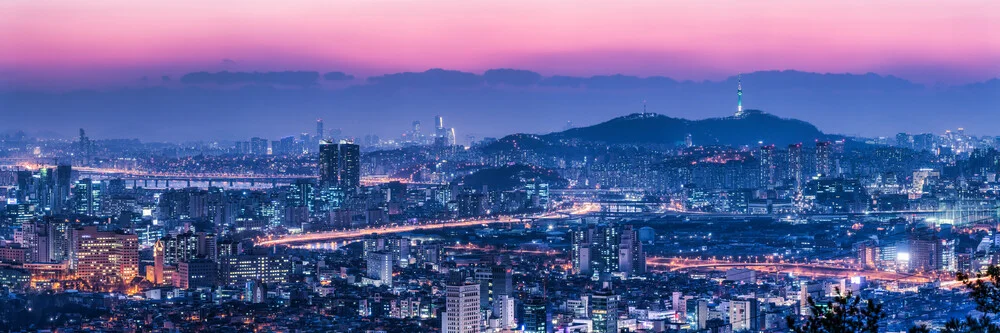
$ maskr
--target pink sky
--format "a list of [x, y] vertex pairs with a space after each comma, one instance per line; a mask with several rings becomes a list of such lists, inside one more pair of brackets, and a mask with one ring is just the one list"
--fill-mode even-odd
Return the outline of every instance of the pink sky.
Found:
[[404, 70], [419, 71], [435, 67], [473, 71], [499, 67], [527, 68], [546, 74], [587, 75], [621, 73], [637, 75], [664, 75], [682, 79], [716, 79], [740, 72], [776, 69], [792, 69], [822, 72], [874, 72], [897, 75], [917, 81], [961, 83], [1000, 77], [1000, 0], [911, 1], [668, 1], [541, 1], [537, 0], [473, 1], [340, 0], [336, 1], [244, 1], [0, 0], [0, 78], [16, 83], [38, 81], [100, 82], [109, 78], [131, 79], [143, 75], [174, 75], [193, 70], [223, 70], [222, 59], [236, 60], [230, 70], [340, 70], [363, 76]]

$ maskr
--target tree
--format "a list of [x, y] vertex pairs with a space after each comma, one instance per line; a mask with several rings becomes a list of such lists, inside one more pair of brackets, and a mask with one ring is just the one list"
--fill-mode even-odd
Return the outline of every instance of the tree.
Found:
[[969, 315], [964, 322], [953, 318], [946, 323], [944, 328], [939, 333], [1000, 333], [1000, 327], [996, 323], [992, 323], [988, 317], [984, 316], [977, 319]]
[[[958, 273], [957, 278], [971, 291], [969, 296], [976, 304], [976, 310], [988, 314], [995, 314], [1000, 313], [1000, 266], [994, 265], [988, 266], [985, 272], [976, 273], [975, 278], [965, 273]], [[941, 333], [1000, 333], [1000, 325], [993, 323], [989, 317], [985, 316], [977, 318], [968, 315], [964, 321], [953, 319], [949, 320], [941, 331]]]
[[1000, 266], [994, 265], [990, 265], [984, 273], [977, 273], [974, 279], [966, 273], [958, 273], [957, 277], [966, 287], [970, 289], [970, 297], [976, 304], [976, 309], [981, 312], [988, 313], [1000, 313], [1000, 282]]
[[881, 304], [871, 299], [863, 302], [859, 296], [853, 296], [851, 292], [841, 294], [839, 288], [833, 301], [826, 304], [817, 304], [810, 296], [807, 300], [811, 316], [806, 316], [800, 324], [793, 316], [787, 317], [788, 325], [795, 333], [841, 333], [856, 332], [877, 333], [879, 329], [878, 322], [886, 316]]

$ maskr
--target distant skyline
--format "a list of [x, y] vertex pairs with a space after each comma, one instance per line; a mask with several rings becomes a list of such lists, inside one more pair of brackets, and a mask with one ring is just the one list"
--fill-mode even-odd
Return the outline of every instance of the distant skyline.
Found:
[[191, 71], [271, 71], [294, 70], [341, 71], [361, 78], [389, 73], [444, 68], [475, 72], [502, 67], [530, 69], [545, 75], [577, 75], [622, 74], [642, 76], [662, 75], [682, 80], [720, 80], [740, 72], [789, 69], [825, 73], [875, 73], [898, 76], [918, 83], [955, 85], [983, 81], [1000, 76], [1000, 2], [981, 0], [938, 1], [849, 1], [827, 2], [797, 1], [453, 1], [289, 1], [278, 6], [268, 1], [175, 1], [167, 2], [104, 0], [82, 2], [62, 0], [36, 1], [10, 0], [0, 4], [0, 89], [68, 89], [134, 86], [141, 77], [179, 76]]

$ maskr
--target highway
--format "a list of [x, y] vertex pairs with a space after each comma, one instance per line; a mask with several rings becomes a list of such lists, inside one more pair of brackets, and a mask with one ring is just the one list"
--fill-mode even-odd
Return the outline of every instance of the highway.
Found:
[[587, 203], [578, 205], [571, 209], [561, 211], [538, 214], [524, 217], [506, 216], [465, 220], [454, 220], [437, 223], [393, 226], [371, 227], [358, 229], [289, 235], [259, 240], [256, 245], [264, 246], [298, 244], [310, 242], [321, 242], [354, 239], [375, 233], [386, 234], [409, 232], [420, 230], [429, 230], [494, 224], [511, 223], [519, 222], [526, 219], [539, 219], [565, 217], [567, 215], [583, 215], [599, 210], [599, 205]]

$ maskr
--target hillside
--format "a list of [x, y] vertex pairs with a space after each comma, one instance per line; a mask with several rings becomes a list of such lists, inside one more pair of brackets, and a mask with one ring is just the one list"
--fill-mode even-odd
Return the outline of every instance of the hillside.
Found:
[[756, 110], [747, 110], [742, 117], [711, 118], [702, 120], [690, 120], [670, 117], [652, 113], [639, 113], [616, 118], [596, 125], [547, 134], [544, 138], [552, 140], [572, 140], [610, 143], [615, 144], [674, 144], [683, 143], [689, 133], [696, 145], [755, 145], [761, 142], [768, 144], [786, 144], [820, 140], [834, 139], [835, 136], [824, 134], [811, 124], [799, 120], [782, 118]]

